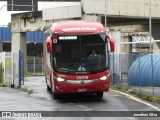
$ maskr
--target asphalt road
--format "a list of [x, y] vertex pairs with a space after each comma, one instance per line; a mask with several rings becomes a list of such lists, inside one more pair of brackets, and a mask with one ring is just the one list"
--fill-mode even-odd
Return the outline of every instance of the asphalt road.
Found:
[[[64, 117], [64, 114], [57, 114], [60, 115], [56, 117], [40, 118], [24, 118], [22, 119], [25, 120], [25, 119], [30, 120], [30, 119], [37, 120], [43, 119], [46, 120], [63, 120], [61, 119], [70, 120], [100, 120], [98, 119], [105, 120], [157, 120], [160, 118], [154, 117], [126, 117], [122, 115], [122, 117], [118, 117], [114, 116], [117, 113], [121, 114], [121, 111], [156, 111], [153, 107], [137, 101], [128, 96], [112, 91], [105, 93], [103, 99], [99, 99], [93, 94], [66, 95], [62, 96], [60, 100], [55, 100], [53, 99], [51, 94], [46, 90], [46, 86], [45, 82], [44, 77], [28, 77], [30, 78], [25, 78], [25, 83], [23, 87], [34, 90], [33, 91], [33, 92], [30, 96], [28, 93], [22, 92], [20, 90], [8, 88], [0, 88], [0, 111], [71, 111], [73, 114], [73, 111], [80, 111], [78, 112], [74, 112], [73, 117]], [[88, 116], [83, 114], [84, 111], [110, 111], [102, 113], [102, 117], [97, 116], [95, 112], [88, 113], [91, 114], [94, 116]], [[0, 120], [21, 120], [22, 118], [4, 118], [0, 118]], [[110, 117], [106, 117], [108, 113], [109, 114], [113, 114], [114, 115]], [[81, 117], [76, 117], [74, 116], [79, 116], [82, 115]], [[109, 112], [111, 111], [115, 111], [112, 113]], [[48, 113], [51, 114], [53, 113]], [[65, 113], [68, 114], [70, 113]]]

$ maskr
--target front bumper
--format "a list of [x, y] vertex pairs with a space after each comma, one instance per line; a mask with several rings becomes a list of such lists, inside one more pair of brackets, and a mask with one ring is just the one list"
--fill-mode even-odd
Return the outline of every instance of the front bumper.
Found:
[[109, 82], [110, 82], [109, 78], [105, 80], [78, 80], [80, 81], [74, 80], [70, 80], [62, 82], [60, 82], [55, 79], [54, 82], [54, 90], [52, 90], [56, 93], [62, 94], [65, 93], [75, 93], [79, 92], [80, 93], [85, 92], [83, 93], [87, 92], [85, 93], [100, 92], [109, 91]]

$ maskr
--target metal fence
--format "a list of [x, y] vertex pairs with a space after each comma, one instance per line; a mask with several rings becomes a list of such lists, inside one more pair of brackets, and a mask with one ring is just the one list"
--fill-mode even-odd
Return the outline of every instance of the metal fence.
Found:
[[18, 51], [20, 52], [14, 52], [16, 53], [10, 52], [4, 52], [0, 53], [0, 57], [1, 71], [0, 71], [1, 73], [0, 80], [1, 78], [0, 82], [3, 86], [4, 85], [15, 87], [13, 86], [18, 87], [20, 87], [21, 83], [21, 80], [23, 80], [23, 58], [22, 60], [23, 56], [22, 51]]
[[[112, 54], [110, 57], [110, 61], [111, 79], [111, 83], [117, 84], [122, 86], [126, 86], [132, 89], [138, 90], [140, 92], [148, 93], [152, 95], [160, 96], [160, 54], [150, 54], [146, 55], [138, 54]], [[30, 73], [34, 75], [44, 75], [43, 66], [43, 58], [39, 57], [27, 57], [27, 65], [28, 73]]]
[[138, 90], [139, 92], [148, 93], [152, 95], [155, 95], [160, 97], [160, 58], [160, 54], [149, 54], [145, 55], [139, 54], [112, 54], [110, 58], [111, 79], [111, 83], [117, 84], [122, 86], [126, 86], [132, 89]]
[[0, 62], [2, 67], [1, 70], [2, 68], [1, 73], [2, 71], [1, 76], [2, 74], [1, 79], [1, 84], [6, 85], [11, 85], [12, 83], [12, 57], [11, 52], [3, 52], [1, 53], [0, 54]]
[[44, 75], [43, 66], [43, 58], [41, 57], [27, 57], [27, 69], [29, 74], [38, 75]]

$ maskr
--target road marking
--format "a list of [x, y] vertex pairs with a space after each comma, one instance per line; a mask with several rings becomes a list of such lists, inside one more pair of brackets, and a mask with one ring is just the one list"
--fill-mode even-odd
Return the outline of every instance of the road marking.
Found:
[[115, 94], [117, 95], [112, 95], [116, 97], [120, 95]]
[[83, 105], [77, 105], [82, 108], [88, 109], [88, 107]]
[[160, 111], [160, 109], [157, 107], [151, 104], [141, 100], [128, 94], [118, 91], [114, 90], [110, 90], [121, 94], [122, 94], [128, 97], [129, 97], [134, 100], [142, 103], [149, 106], [158, 111]]

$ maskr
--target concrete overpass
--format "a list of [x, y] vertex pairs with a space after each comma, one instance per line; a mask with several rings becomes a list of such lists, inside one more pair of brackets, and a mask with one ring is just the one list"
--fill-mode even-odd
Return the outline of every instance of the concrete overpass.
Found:
[[[148, 18], [149, 14], [149, 1], [139, 0], [117, 0], [119, 1], [111, 0], [107, 0], [106, 6], [105, 4], [105, 0], [81, 0], [81, 4], [77, 6], [70, 6], [55, 8], [51, 8], [45, 9], [41, 11], [24, 13], [14, 14], [12, 14], [12, 47], [12, 51], [15, 52], [19, 50], [20, 49], [24, 51], [24, 55], [26, 55], [26, 47], [25, 32], [28, 31], [44, 31], [48, 29], [52, 23], [56, 21], [70, 19], [74, 20], [81, 19], [91, 21], [98, 21], [103, 23], [104, 25], [105, 13], [106, 13], [107, 17], [107, 26], [110, 31], [119, 31], [123, 34], [120, 36], [124, 38], [121, 39], [125, 42], [131, 40], [127, 37], [133, 33], [139, 32], [143, 33], [144, 32], [148, 32], [149, 26], [148, 24], [149, 22]], [[160, 27], [160, 20], [159, 13], [156, 11], [160, 11], [160, 1], [158, 0], [154, 0], [151, 5], [152, 9], [152, 23], [158, 31]], [[55, 1], [53, 0], [47, 0], [50, 1]], [[38, 0], [41, 1], [45, 1], [43, 0]], [[64, 0], [67, 1], [71, 1], [69, 0]], [[105, 6], [106, 8], [106, 12], [105, 11]]]
[[[82, 0], [39, 0], [37, 1], [48, 2], [46, 1], [51, 2], [80, 2]], [[0, 0], [3, 1], [8, 1], [6, 0]]]
[[43, 1], [45, 2], [48, 1], [53, 2], [51, 1], [56, 2], [80, 2], [82, 0], [37, 0], [40, 1], [44, 2]]

